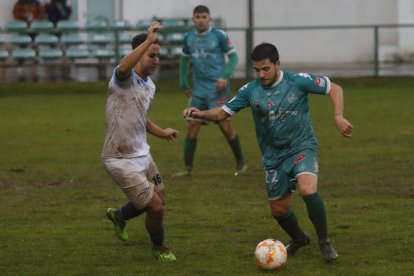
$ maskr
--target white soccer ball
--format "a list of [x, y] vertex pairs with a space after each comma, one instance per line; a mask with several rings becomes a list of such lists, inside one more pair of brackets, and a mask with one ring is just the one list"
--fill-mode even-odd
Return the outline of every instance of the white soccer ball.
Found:
[[255, 260], [258, 265], [262, 268], [266, 270], [274, 270], [279, 269], [285, 265], [287, 261], [287, 252], [285, 247], [282, 242], [274, 239], [267, 239], [260, 242], [257, 246], [255, 250]]

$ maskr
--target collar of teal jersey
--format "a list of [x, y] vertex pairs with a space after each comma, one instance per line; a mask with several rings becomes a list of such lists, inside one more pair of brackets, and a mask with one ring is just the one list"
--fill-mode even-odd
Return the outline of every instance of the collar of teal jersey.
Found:
[[207, 30], [204, 32], [198, 32], [196, 28], [194, 28], [194, 30], [196, 34], [201, 36], [207, 34], [212, 30], [212, 26], [209, 26], [208, 30]]
[[281, 69], [280, 72], [278, 79], [271, 85], [266, 86], [262, 85], [265, 89], [271, 89], [275, 87], [282, 81], [284, 74], [284, 73]]

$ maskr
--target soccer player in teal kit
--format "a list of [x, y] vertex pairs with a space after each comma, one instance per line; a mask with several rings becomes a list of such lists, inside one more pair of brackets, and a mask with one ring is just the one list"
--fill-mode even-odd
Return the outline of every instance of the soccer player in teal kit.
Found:
[[[229, 78], [237, 66], [238, 58], [235, 49], [228, 36], [223, 30], [210, 26], [211, 18], [209, 9], [206, 6], [200, 5], [193, 9], [193, 16], [194, 28], [184, 36], [183, 55], [180, 60], [180, 87], [190, 99], [190, 106], [196, 107], [201, 110], [205, 110], [221, 106], [228, 102], [231, 98]], [[193, 167], [193, 161], [196, 149], [198, 132], [204, 122], [187, 117], [187, 134], [184, 143], [184, 156], [185, 170], [176, 174], [176, 176], [187, 176], [191, 174]], [[244, 161], [239, 139], [229, 119], [217, 123], [229, 144], [236, 160], [236, 169], [235, 176], [245, 172], [247, 167]], [[193, 75], [193, 87], [191, 90], [188, 82], [189, 66], [190, 60], [192, 61]], [[229, 61], [226, 64], [226, 55]]]
[[222, 107], [204, 111], [191, 107], [183, 111], [183, 115], [195, 118], [217, 121], [224, 120], [246, 107], [250, 107], [256, 129], [256, 136], [262, 153], [265, 170], [265, 179], [270, 207], [272, 214], [282, 228], [292, 239], [287, 246], [288, 255], [294, 255], [298, 249], [310, 243], [311, 237], [300, 228], [295, 214], [291, 208], [292, 193], [297, 187], [307, 207], [309, 217], [315, 228], [320, 249], [324, 258], [328, 262], [335, 260], [338, 256], [328, 237], [327, 221], [324, 203], [317, 190], [318, 170], [318, 143], [313, 131], [308, 100], [308, 93], [330, 96], [334, 111], [333, 115], [336, 126], [343, 137], [351, 137], [353, 126], [343, 116], [344, 105], [342, 88], [325, 77], [311, 74], [284, 71], [280, 69], [279, 53], [274, 45], [267, 43], [256, 46], [251, 55], [257, 79], [243, 86], [232, 100]]

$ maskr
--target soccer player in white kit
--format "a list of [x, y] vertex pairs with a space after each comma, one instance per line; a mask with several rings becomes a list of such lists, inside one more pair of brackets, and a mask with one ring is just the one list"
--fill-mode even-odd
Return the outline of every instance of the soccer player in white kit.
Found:
[[133, 51], [123, 58], [118, 66], [116, 67], [109, 83], [108, 94], [106, 105], [106, 132], [102, 156], [105, 169], [112, 177], [128, 198], [128, 202], [120, 208], [107, 208], [107, 217], [114, 225], [116, 234], [121, 240], [128, 241], [128, 235], [125, 229], [126, 221], [142, 214], [146, 213], [145, 225], [153, 246], [152, 254], [158, 259], [164, 261], [172, 261], [177, 259], [164, 244], [163, 216], [164, 210], [164, 186], [158, 170], [152, 158], [146, 136], [146, 132], [170, 142], [175, 140], [178, 134], [177, 130], [169, 128], [162, 129], [146, 116], [155, 92], [155, 86], [149, 76], [155, 72], [159, 64], [160, 46], [157, 39], [157, 30], [163, 27], [159, 22], [154, 22], [148, 29], [147, 33], [140, 34], [134, 37], [132, 43]]

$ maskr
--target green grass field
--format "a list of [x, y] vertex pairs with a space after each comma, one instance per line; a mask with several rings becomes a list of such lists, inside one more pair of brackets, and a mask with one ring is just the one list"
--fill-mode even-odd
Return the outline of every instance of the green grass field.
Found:
[[[166, 183], [167, 201], [165, 217], [166, 242], [174, 251], [179, 261], [172, 263], [159, 263], [150, 256], [151, 245], [145, 231], [142, 216], [128, 223], [130, 241], [122, 242], [115, 237], [111, 223], [105, 217], [106, 207], [117, 207], [125, 202], [124, 196], [101, 166], [100, 157], [104, 132], [104, 110], [107, 83], [34, 83], [0, 84], [0, 248], [0, 275], [259, 275], [266, 273], [258, 268], [253, 259], [253, 251], [258, 242], [267, 238], [276, 238], [286, 243], [288, 239], [271, 216], [267, 203], [262, 165], [249, 110], [242, 111], [233, 120], [239, 134], [249, 166], [249, 172], [240, 178], [232, 175], [235, 166], [229, 147], [217, 127], [213, 125], [203, 128], [199, 138], [193, 176], [182, 179], [171, 179], [171, 175], [182, 168], [182, 145], [186, 125], [180, 113], [187, 103], [174, 82], [158, 82], [158, 91], [149, 117], [163, 127], [172, 127], [180, 130], [181, 136], [176, 143], [168, 143], [149, 136], [153, 156]], [[338, 134], [333, 123], [329, 97], [311, 96], [312, 113], [316, 133], [320, 143], [320, 175], [319, 187], [326, 204], [331, 238], [340, 256], [337, 262], [330, 264], [324, 262], [315, 242], [288, 259], [287, 266], [275, 273], [289, 275], [408, 275], [414, 271], [413, 257], [414, 209], [414, 113], [412, 107], [414, 100], [414, 78], [382, 78], [378, 79], [336, 79], [345, 89], [346, 116], [354, 125], [353, 139], [344, 139]], [[294, 206], [302, 226], [315, 237], [302, 200], [297, 194], [294, 198]], [[233, 81], [233, 87], [239, 87], [244, 81]]]

